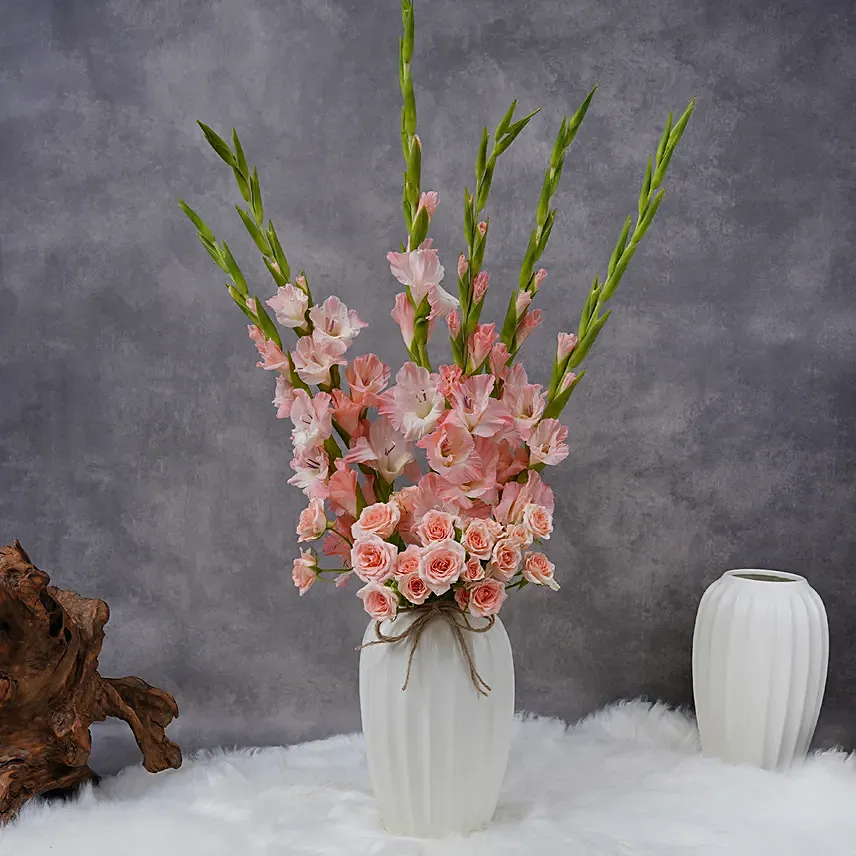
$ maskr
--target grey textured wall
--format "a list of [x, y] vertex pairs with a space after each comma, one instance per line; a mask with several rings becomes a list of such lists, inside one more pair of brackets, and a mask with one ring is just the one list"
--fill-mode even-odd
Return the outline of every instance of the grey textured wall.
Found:
[[[2, 538], [17, 537], [57, 582], [108, 600], [113, 614], [102, 664], [106, 673], [136, 673], [175, 692], [184, 711], [176, 732], [186, 744], [291, 741], [359, 727], [355, 652], [365, 619], [353, 594], [318, 588], [299, 601], [288, 575], [301, 496], [287, 485], [287, 425], [273, 418], [271, 377], [257, 369], [244, 323], [174, 201], [182, 194], [234, 245], [264, 294], [272, 290], [234, 213], [231, 177], [203, 142], [193, 120], [240, 129], [288, 254], [321, 292], [334, 291], [372, 323], [356, 344], [396, 364], [405, 355], [388, 314], [396, 288], [383, 256], [400, 238], [397, 63], [398, 3], [349, 0], [111, 0], [0, 3], [0, 441]], [[461, 246], [461, 186], [471, 178], [480, 122], [494, 125], [512, 98], [544, 111], [500, 163], [491, 202], [490, 308], [498, 315], [521, 258], [556, 126], [597, 80], [601, 87], [566, 166], [540, 304], [546, 311], [545, 335], [526, 349], [527, 362], [542, 381], [557, 330], [573, 329], [588, 282], [605, 263], [667, 111], [698, 95], [698, 108], [673, 165], [659, 218], [629, 271], [570, 411], [572, 456], [550, 475], [557, 490], [557, 534], [550, 545], [564, 584], [558, 595], [526, 590], [504, 614], [516, 649], [519, 707], [571, 719], [613, 699], [641, 694], [681, 703], [690, 700], [690, 638], [696, 603], [705, 586], [727, 567], [760, 566], [805, 572], [829, 606], [832, 644], [824, 739], [851, 740], [848, 713], [856, 713], [856, 589], [853, 585], [854, 456], [854, 203], [856, 36], [851, 2], [779, 0], [610, 2], [424, 1], [417, 4], [416, 80], [425, 187], [439, 189], [442, 201], [433, 232], [450, 268]]]

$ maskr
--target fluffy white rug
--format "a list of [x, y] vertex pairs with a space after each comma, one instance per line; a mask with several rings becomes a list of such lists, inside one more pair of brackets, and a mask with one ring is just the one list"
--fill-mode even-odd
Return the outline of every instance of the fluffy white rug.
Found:
[[633, 702], [611, 707], [570, 728], [555, 720], [528, 718], [519, 720], [503, 794], [493, 826], [469, 836], [433, 841], [394, 838], [380, 828], [368, 779], [361, 736], [344, 736], [287, 748], [202, 753], [187, 761], [181, 769], [153, 776], [133, 767], [84, 791], [74, 803], [28, 806], [18, 820], [0, 833], [0, 855], [7, 856], [274, 856], [293, 854], [400, 856], [458, 856], [477, 854], [660, 856], [728, 854], [792, 856], [852, 854], [856, 851], [856, 759], [839, 752], [820, 753], [787, 775], [724, 765], [700, 756], [693, 720], [661, 705]]

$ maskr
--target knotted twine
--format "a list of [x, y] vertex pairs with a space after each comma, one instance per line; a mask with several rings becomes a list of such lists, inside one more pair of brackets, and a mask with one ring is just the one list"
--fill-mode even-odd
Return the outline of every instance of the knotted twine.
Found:
[[375, 631], [377, 639], [358, 646], [355, 651], [379, 644], [396, 644], [411, 639], [411, 646], [408, 658], [405, 680], [401, 690], [406, 690], [409, 683], [414, 655], [427, 625], [436, 618], [441, 618], [447, 622], [458, 642], [461, 652], [468, 667], [471, 681], [477, 692], [486, 697], [491, 689], [478, 672], [470, 650], [463, 632], [485, 633], [494, 626], [496, 616], [489, 616], [487, 625], [479, 629], [470, 624], [468, 617], [456, 604], [450, 601], [436, 601], [407, 611], [420, 613], [405, 630], [395, 635], [386, 635], [381, 630], [381, 621], [375, 621]]

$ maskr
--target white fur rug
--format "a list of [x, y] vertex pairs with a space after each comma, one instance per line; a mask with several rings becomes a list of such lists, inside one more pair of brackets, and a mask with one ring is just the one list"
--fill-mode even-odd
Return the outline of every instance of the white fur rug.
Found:
[[322, 854], [326, 856], [457, 856], [481, 854], [661, 856], [726, 854], [744, 856], [831, 856], [856, 854], [856, 759], [839, 752], [820, 753], [787, 775], [724, 765], [700, 756], [693, 720], [661, 705], [633, 702], [611, 707], [570, 728], [555, 720], [528, 718], [519, 721], [503, 794], [493, 826], [469, 836], [433, 841], [394, 838], [380, 828], [368, 780], [361, 736], [343, 736], [288, 748], [203, 753], [187, 760], [181, 769], [152, 776], [135, 767], [84, 791], [74, 803], [28, 806], [16, 822], [0, 832], [0, 855], [11, 856], [266, 856]]

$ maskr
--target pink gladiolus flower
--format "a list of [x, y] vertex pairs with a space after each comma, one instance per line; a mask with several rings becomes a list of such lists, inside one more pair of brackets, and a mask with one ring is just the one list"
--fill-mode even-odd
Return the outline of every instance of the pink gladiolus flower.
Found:
[[433, 430], [445, 408], [445, 400], [439, 389], [439, 377], [411, 362], [405, 362], [397, 374], [395, 386], [381, 396], [378, 408], [380, 413], [388, 417], [395, 428], [403, 433], [407, 440], [416, 440]]
[[494, 503], [497, 498], [497, 490], [498, 486], [497, 475], [499, 456], [499, 452], [495, 438], [487, 438], [479, 436], [474, 436], [475, 449], [479, 462], [478, 472], [475, 478], [460, 485], [460, 489], [467, 499], [476, 501], [468, 510], [468, 515], [472, 517], [483, 516], [475, 510], [477, 503]]
[[391, 272], [400, 283], [410, 287], [412, 296], [417, 306], [428, 293], [430, 288], [439, 285], [443, 278], [444, 269], [439, 260], [438, 250], [430, 249], [419, 249], [403, 253], [391, 252], [387, 254]]
[[332, 415], [339, 427], [352, 437], [359, 436], [362, 427], [360, 417], [363, 410], [362, 405], [354, 402], [340, 389], [332, 389]]
[[473, 280], [473, 300], [476, 304], [482, 301], [488, 288], [490, 279], [490, 274], [486, 271], [482, 270]]
[[528, 451], [523, 447], [514, 445], [504, 440], [498, 444], [498, 453], [497, 480], [499, 484], [504, 484], [512, 479], [528, 467]]
[[322, 343], [314, 336], [306, 336], [299, 338], [292, 356], [296, 373], [307, 384], [330, 384], [330, 370], [333, 365], [347, 365], [347, 360], [343, 358], [344, 349], [342, 343], [327, 341]]
[[289, 282], [286, 285], [277, 289], [277, 293], [264, 302], [273, 310], [278, 323], [288, 328], [294, 328], [302, 326], [305, 322], [305, 315], [308, 305], [308, 296]]
[[351, 550], [351, 564], [357, 576], [365, 582], [371, 582], [382, 583], [392, 577], [396, 565], [397, 551], [396, 546], [375, 535], [370, 534], [356, 539]]
[[477, 369], [483, 364], [490, 354], [492, 348], [498, 337], [495, 331], [495, 324], [479, 324], [470, 336], [468, 342], [468, 346], [470, 357], [470, 362], [473, 369]]
[[563, 363], [576, 347], [579, 341], [577, 335], [562, 332], [558, 334], [557, 347], [557, 360], [559, 364]]
[[439, 203], [439, 194], [435, 191], [428, 191], [421, 194], [419, 203], [413, 219], [419, 215], [420, 212], [424, 207], [427, 211], [430, 220], [433, 216]]
[[548, 540], [553, 529], [553, 521], [552, 514], [548, 509], [543, 506], [530, 502], [525, 506], [523, 516], [523, 524], [527, 526], [532, 533], [534, 537], [540, 540]]
[[344, 567], [350, 567], [351, 562], [350, 558], [351, 544], [348, 539], [354, 518], [345, 514], [335, 519], [333, 529], [329, 531], [322, 544], [323, 555], [336, 557]]
[[400, 327], [405, 346], [410, 349], [412, 345], [415, 333], [415, 309], [407, 294], [402, 292], [396, 295], [394, 308], [391, 312], [392, 317]]
[[480, 221], [477, 225], [477, 228], [481, 236], [484, 236], [487, 232], [488, 228], [488, 224], [484, 221]]
[[257, 325], [251, 324], [247, 326], [249, 337], [254, 343], [259, 353], [263, 355], [261, 347], [265, 342], [265, 337], [263, 332]]
[[317, 578], [315, 558], [311, 552], [301, 550], [301, 554], [299, 558], [294, 559], [292, 570], [292, 578], [294, 585], [298, 588], [300, 597], [306, 593], [312, 586]]
[[527, 482], [523, 485], [515, 481], [506, 483], [503, 488], [501, 500], [494, 512], [495, 519], [502, 524], [510, 524], [522, 522], [527, 503], [533, 503], [544, 507], [552, 513], [554, 506], [554, 498], [553, 491], [541, 481], [540, 473], [533, 470], [529, 472]]
[[514, 576], [520, 564], [522, 556], [520, 546], [516, 543], [506, 538], [501, 538], [494, 546], [491, 559], [487, 569], [489, 574], [493, 577], [507, 582]]
[[429, 466], [451, 484], [463, 484], [478, 479], [481, 462], [476, 452], [473, 438], [456, 413], [452, 411], [434, 431], [420, 439], [416, 445], [425, 449]]
[[398, 578], [418, 573], [422, 550], [418, 545], [411, 544], [403, 551], [398, 554], [396, 566], [394, 573], [397, 579]]
[[339, 349], [343, 353], [360, 331], [369, 325], [360, 319], [355, 310], [348, 310], [347, 306], [336, 296], [330, 296], [320, 305], [313, 306], [309, 311], [309, 316], [314, 325], [313, 338], [322, 346], [332, 346]]
[[517, 363], [509, 372], [505, 382], [502, 399], [509, 411], [521, 436], [525, 439], [531, 434], [542, 415], [546, 405], [546, 393], [539, 384], [529, 384], [525, 370], [521, 364]]
[[463, 378], [449, 396], [458, 416], [467, 429], [475, 436], [492, 437], [512, 418], [504, 402], [490, 397], [495, 383], [495, 378], [487, 373]]
[[518, 295], [515, 304], [515, 308], [517, 319], [520, 320], [527, 309], [532, 299], [532, 294], [527, 291], [521, 291]]
[[452, 400], [456, 392], [460, 387], [464, 377], [463, 369], [456, 365], [444, 365], [439, 367], [439, 389], [442, 395], [448, 399]]
[[330, 478], [328, 486], [328, 498], [331, 508], [336, 515], [348, 515], [353, 518], [357, 515], [357, 506], [356, 491], [358, 478], [356, 471], [350, 468], [342, 458], [338, 458], [335, 463], [336, 468]]
[[419, 575], [434, 594], [440, 595], [448, 591], [453, 583], [457, 581], [463, 571], [465, 562], [465, 552], [461, 544], [453, 540], [431, 542], [421, 553]]
[[347, 464], [366, 463], [376, 470], [387, 482], [391, 482], [405, 472], [414, 461], [411, 445], [393, 427], [387, 419], [377, 418], [370, 426], [368, 436], [358, 438], [344, 457]]
[[533, 280], [533, 293], [537, 293], [539, 289], [541, 284], [546, 277], [547, 273], [546, 269], [542, 268], [535, 273]]
[[462, 543], [467, 552], [473, 557], [484, 560], [490, 559], [497, 535], [498, 524], [491, 520], [475, 519], [469, 522], [463, 534]]
[[416, 605], [422, 605], [431, 594], [431, 590], [417, 573], [410, 573], [398, 578], [398, 589], [405, 599]]
[[543, 463], [549, 465], [556, 465], [566, 458], [570, 452], [564, 441], [568, 433], [568, 428], [555, 419], [545, 419], [540, 422], [535, 430], [526, 441], [530, 451], [530, 463]]
[[384, 539], [392, 535], [400, 521], [400, 509], [394, 501], [384, 503], [380, 502], [364, 507], [357, 521], [352, 528], [353, 539], [360, 539], [370, 535], [374, 535]]
[[322, 446], [311, 446], [301, 448], [295, 455], [290, 464], [295, 473], [287, 482], [301, 488], [308, 497], [326, 497], [328, 491], [326, 483], [329, 467], [329, 459]]
[[460, 518], [456, 515], [437, 509], [432, 509], [424, 515], [416, 530], [423, 546], [435, 542], [455, 539], [455, 529], [460, 526]]
[[294, 391], [290, 415], [293, 425], [292, 438], [296, 452], [305, 447], [317, 446], [321, 444], [332, 435], [332, 427], [331, 396], [323, 392], [317, 393], [312, 399], [302, 388]]
[[348, 367], [345, 374], [350, 390], [350, 394], [353, 401], [365, 407], [375, 406], [378, 396], [387, 386], [390, 375], [390, 368], [373, 353], [357, 356]]
[[426, 513], [437, 508], [459, 515], [472, 506], [472, 502], [465, 497], [459, 487], [451, 484], [435, 472], [430, 472], [419, 479], [411, 499], [412, 509], [411, 513], [416, 526], [420, 522]]
[[489, 359], [489, 367], [492, 374], [499, 380], [505, 380], [509, 371], [507, 364], [511, 356], [506, 345], [502, 342], [498, 342], [493, 345]]
[[524, 558], [523, 575], [525, 579], [537, 585], [546, 585], [554, 591], [558, 591], [560, 587], [554, 578], [555, 565], [542, 553], [538, 552], [527, 552]]
[[289, 417], [294, 399], [294, 390], [287, 378], [280, 374], [276, 379], [275, 397], [271, 403], [277, 408], [276, 414], [276, 418], [283, 419]]
[[392, 589], [371, 581], [357, 592], [357, 596], [363, 600], [364, 608], [371, 618], [377, 621], [391, 620], [395, 618], [399, 601], [398, 597]]
[[461, 253], [458, 260], [457, 265], [457, 274], [459, 279], [463, 280], [467, 273], [469, 265], [467, 258]]
[[289, 371], [289, 366], [287, 358], [280, 348], [271, 340], [264, 340], [262, 343], [256, 342], [257, 349], [262, 358], [257, 364], [257, 366], [269, 371]]
[[460, 332], [461, 326], [461, 319], [460, 314], [456, 311], [452, 311], [447, 315], [446, 320], [448, 325], [450, 337], [453, 338], [457, 338]]
[[496, 579], [485, 579], [471, 586], [469, 590], [468, 609], [471, 614], [478, 617], [488, 617], [499, 612], [507, 596], [504, 585]]
[[428, 299], [431, 311], [428, 317], [430, 321], [438, 317], [447, 317], [460, 306], [459, 299], [438, 285], [429, 288], [428, 293]]
[[563, 377], [559, 385], [558, 390], [559, 393], [565, 392], [577, 378], [576, 374], [572, 372], [567, 372]]
[[304, 541], [315, 540], [323, 535], [326, 530], [327, 524], [323, 499], [313, 497], [307, 507], [301, 511], [296, 529], [299, 542]]
[[542, 314], [541, 310], [537, 309], [528, 312], [524, 315], [523, 319], [519, 322], [515, 336], [518, 346], [523, 344], [533, 330], [539, 326], [542, 322]]
[[467, 561], [461, 577], [465, 582], [477, 582], [485, 577], [485, 570], [481, 562], [477, 557], [471, 556]]

